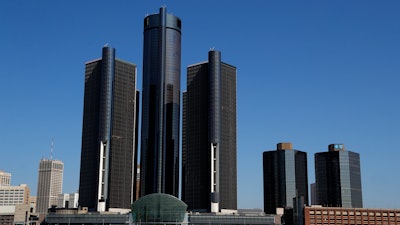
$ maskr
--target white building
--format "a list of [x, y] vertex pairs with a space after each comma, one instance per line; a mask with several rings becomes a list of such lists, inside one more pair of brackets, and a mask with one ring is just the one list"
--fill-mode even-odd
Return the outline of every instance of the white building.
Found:
[[42, 159], [40, 162], [38, 174], [37, 202], [36, 205], [36, 213], [47, 214], [48, 208], [51, 208], [52, 205], [57, 206], [58, 201], [58, 197], [62, 192], [63, 169], [64, 163], [58, 160], [46, 159]]
[[69, 194], [59, 194], [58, 202], [57, 207], [58, 208], [70, 208], [68, 209], [74, 208], [78, 208], [78, 200], [79, 194], [77, 193], [73, 193]]
[[10, 186], [11, 184], [11, 173], [8, 173], [4, 171], [0, 170], [0, 186]]

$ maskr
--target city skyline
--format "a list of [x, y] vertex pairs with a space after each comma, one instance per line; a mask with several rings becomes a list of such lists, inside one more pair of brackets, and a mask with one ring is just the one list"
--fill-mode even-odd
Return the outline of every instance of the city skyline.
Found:
[[[32, 192], [36, 194], [37, 176], [37, 162], [44, 156], [50, 155], [50, 141], [53, 136], [55, 141], [54, 158], [64, 161], [64, 193], [74, 192], [78, 188], [83, 99], [83, 83], [82, 73], [85, 61], [98, 57], [98, 49], [107, 43], [116, 48], [120, 57], [138, 65], [138, 89], [141, 91], [143, 19], [147, 13], [157, 12], [160, 6], [166, 4], [169, 12], [180, 17], [183, 22], [181, 77], [181, 86], [185, 88], [186, 66], [206, 60], [204, 53], [214, 47], [222, 52], [225, 60], [238, 68], [238, 111], [238, 208], [262, 207], [262, 152], [273, 148], [276, 142], [291, 142], [308, 153], [308, 168], [314, 168], [311, 155], [325, 150], [329, 143], [345, 143], [348, 148], [360, 153], [364, 207], [400, 208], [400, 199], [396, 195], [400, 182], [382, 174], [400, 169], [395, 159], [398, 151], [395, 142], [400, 136], [398, 129], [400, 109], [398, 104], [399, 90], [399, 47], [400, 31], [398, 26], [400, 3], [393, 1], [378, 3], [372, 1], [354, 2], [261, 2], [228, 4], [205, 2], [196, 6], [187, 2], [167, 3], [161, 1], [138, 5], [126, 2], [115, 5], [85, 2], [78, 5], [70, 2], [17, 4], [11, 1], [1, 2], [0, 25], [5, 28], [4, 34], [1, 38], [4, 50], [0, 60], [3, 64], [0, 70], [3, 80], [0, 94], [3, 105], [0, 122], [3, 147], [0, 162], [0, 169], [13, 174], [12, 185], [27, 183]], [[309, 170], [309, 183], [315, 182], [313, 171]], [[114, 16], [102, 18], [101, 13], [109, 13]], [[110, 29], [99, 29], [105, 26]]]

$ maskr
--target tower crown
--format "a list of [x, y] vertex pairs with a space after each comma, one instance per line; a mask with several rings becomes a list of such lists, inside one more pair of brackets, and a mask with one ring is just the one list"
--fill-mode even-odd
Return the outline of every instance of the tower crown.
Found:
[[345, 150], [344, 145], [345, 144], [330, 144], [328, 147], [329, 151], [343, 151]]

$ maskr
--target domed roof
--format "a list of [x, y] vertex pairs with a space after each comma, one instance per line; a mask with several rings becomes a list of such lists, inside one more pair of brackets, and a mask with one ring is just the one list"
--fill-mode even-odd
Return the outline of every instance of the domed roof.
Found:
[[187, 204], [180, 200], [174, 196], [166, 194], [160, 193], [154, 193], [142, 197], [136, 201], [132, 205], [132, 216], [133, 222], [182, 222], [184, 219], [187, 207]]

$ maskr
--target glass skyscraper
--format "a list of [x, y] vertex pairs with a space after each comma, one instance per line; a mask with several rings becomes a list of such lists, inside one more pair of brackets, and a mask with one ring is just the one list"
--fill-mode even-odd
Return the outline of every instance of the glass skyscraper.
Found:
[[207, 62], [192, 65], [187, 67], [187, 90], [183, 95], [182, 170], [182, 200], [188, 204], [188, 210], [194, 211], [217, 212], [221, 209], [237, 209], [237, 154], [236, 117], [236, 67], [232, 66], [221, 61], [221, 53], [217, 51], [209, 51]]
[[360, 157], [358, 153], [345, 150], [344, 145], [342, 144], [330, 144], [328, 152], [315, 153], [315, 169], [317, 200], [317, 204], [325, 206], [334, 207], [363, 208], [362, 195], [361, 178]]
[[304, 203], [308, 205], [308, 186], [307, 163], [307, 153], [298, 150], [294, 150], [291, 143], [277, 143], [277, 150], [271, 151], [265, 151], [263, 154], [263, 170], [264, 192], [264, 211], [268, 214], [276, 214], [276, 207], [289, 208], [294, 208], [294, 198], [303, 197]]
[[85, 63], [85, 85], [83, 119], [80, 178], [79, 189], [79, 206], [88, 207], [90, 211], [104, 211], [113, 208], [124, 208], [129, 209], [134, 199], [135, 188], [136, 148], [135, 136], [137, 135], [136, 128], [137, 96], [136, 85], [136, 65], [116, 58], [114, 48], [106, 46], [102, 51], [102, 58]]
[[180, 81], [181, 59], [181, 21], [178, 17], [166, 13], [166, 8], [162, 6], [158, 14], [148, 15], [144, 20], [143, 74], [142, 97], [142, 118], [141, 141], [141, 159], [140, 164], [141, 168], [140, 181], [141, 188], [140, 192], [142, 196], [153, 193], [163, 193], [173, 195], [178, 197], [179, 193], [179, 137], [180, 115]]

